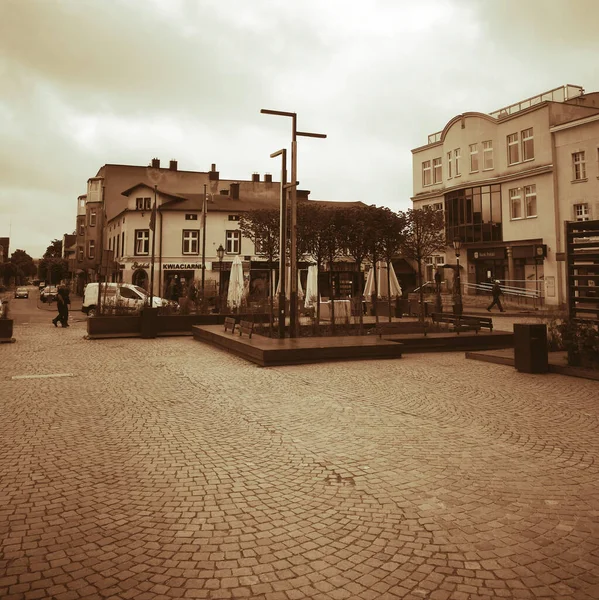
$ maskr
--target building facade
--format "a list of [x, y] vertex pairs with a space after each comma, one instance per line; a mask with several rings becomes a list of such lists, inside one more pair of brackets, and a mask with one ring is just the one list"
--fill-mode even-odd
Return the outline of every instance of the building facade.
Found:
[[548, 305], [562, 305], [566, 301], [563, 233], [564, 221], [587, 217], [599, 210], [597, 168], [599, 141], [599, 93], [585, 94], [581, 87], [567, 85], [519, 102], [489, 114], [469, 112], [457, 116], [448, 122], [442, 131], [429, 135], [427, 144], [413, 150], [413, 208], [431, 204], [444, 210], [448, 248], [444, 256], [432, 257], [430, 265], [455, 262], [452, 240], [459, 238], [463, 245], [460, 257], [465, 293], [476, 293], [478, 284], [497, 278], [505, 285], [538, 293]]

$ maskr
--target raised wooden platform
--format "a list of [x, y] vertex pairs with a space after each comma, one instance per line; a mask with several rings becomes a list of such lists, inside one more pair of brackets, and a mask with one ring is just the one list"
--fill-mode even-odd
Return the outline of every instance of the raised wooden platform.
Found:
[[513, 332], [494, 332], [486, 334], [470, 332], [462, 332], [459, 336], [453, 332], [441, 333], [430, 333], [425, 337], [421, 334], [407, 334], [385, 335], [381, 338], [373, 333], [361, 336], [315, 337], [272, 339], [254, 333], [251, 339], [227, 332], [222, 325], [202, 325], [191, 328], [195, 339], [212, 344], [262, 366], [324, 362], [336, 360], [345, 360], [399, 358], [406, 352], [455, 351], [477, 350], [513, 347]]
[[262, 366], [269, 366], [312, 363], [339, 360], [402, 358], [402, 344], [391, 340], [380, 339], [376, 336], [313, 337], [272, 339], [254, 333], [251, 338], [225, 332], [223, 325], [208, 325], [206, 326], [194, 326], [192, 330], [195, 339], [217, 346]]

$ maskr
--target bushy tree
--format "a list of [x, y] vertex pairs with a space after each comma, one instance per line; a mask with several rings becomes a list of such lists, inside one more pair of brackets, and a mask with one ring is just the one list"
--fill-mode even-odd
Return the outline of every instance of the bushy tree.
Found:
[[16, 268], [16, 276], [17, 284], [22, 284], [26, 278], [34, 276], [37, 272], [37, 268], [32, 257], [23, 250], [17, 249], [11, 256], [10, 261]]
[[401, 248], [403, 256], [417, 262], [420, 303], [420, 320], [424, 321], [424, 299], [422, 269], [423, 261], [437, 252], [443, 251], [446, 246], [443, 211], [428, 205], [420, 209], [409, 209], [406, 213], [399, 213], [405, 220], [405, 236]]
[[57, 284], [68, 275], [68, 262], [62, 258], [62, 240], [54, 239], [46, 250], [39, 264], [38, 271], [40, 279], [46, 280], [50, 284]]

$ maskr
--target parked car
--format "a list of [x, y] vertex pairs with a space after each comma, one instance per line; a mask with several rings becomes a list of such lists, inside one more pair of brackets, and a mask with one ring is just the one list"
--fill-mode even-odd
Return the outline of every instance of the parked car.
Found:
[[40, 292], [46, 287], [46, 285], [45, 281], [40, 281], [38, 287], [38, 288]]
[[55, 301], [58, 290], [56, 286], [45, 286], [40, 295], [42, 302], [50, 302]]
[[14, 297], [17, 298], [28, 298], [29, 296], [29, 292], [27, 288], [25, 287], [18, 287], [15, 291]]
[[[116, 309], [125, 313], [135, 313], [140, 311], [143, 306], [147, 304], [148, 294], [143, 288], [127, 283], [106, 283], [98, 284], [97, 282], [87, 284], [84, 291], [84, 295], [82, 303], [82, 311], [89, 316], [95, 316], [97, 311], [98, 295], [98, 286], [101, 285], [100, 297], [104, 309], [109, 308]], [[178, 304], [170, 301], [166, 299], [154, 296], [152, 304], [153, 307], [158, 307], [170, 305], [177, 308]]]

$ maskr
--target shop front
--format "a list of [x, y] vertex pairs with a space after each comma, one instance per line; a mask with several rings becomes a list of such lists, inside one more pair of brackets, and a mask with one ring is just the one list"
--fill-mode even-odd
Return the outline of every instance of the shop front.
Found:
[[[468, 249], [468, 261], [469, 267], [468, 282], [475, 284], [485, 284], [496, 279], [503, 281], [505, 280], [508, 272], [507, 256], [505, 247], [495, 247], [497, 248], [474, 249]], [[476, 294], [487, 294], [487, 291], [476, 288]]]
[[162, 273], [162, 286], [161, 288], [163, 296], [167, 299], [177, 301], [184, 295], [194, 280], [201, 277], [202, 267], [201, 262], [186, 263], [180, 262], [166, 262], [161, 265]]

